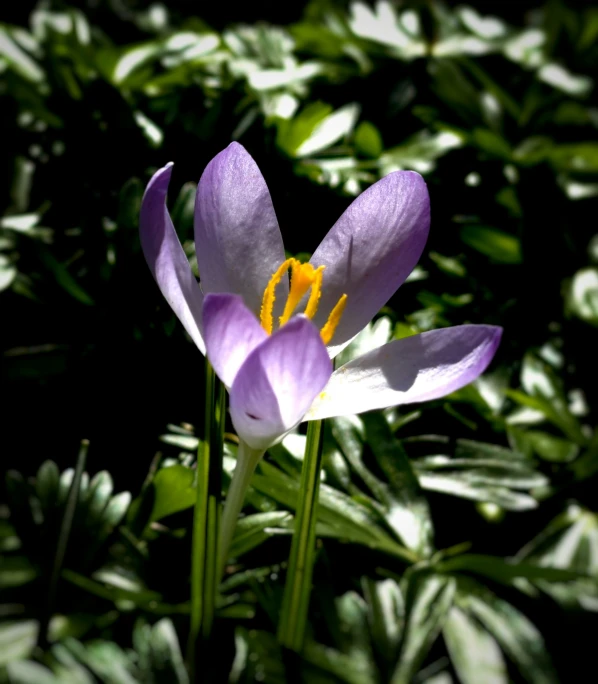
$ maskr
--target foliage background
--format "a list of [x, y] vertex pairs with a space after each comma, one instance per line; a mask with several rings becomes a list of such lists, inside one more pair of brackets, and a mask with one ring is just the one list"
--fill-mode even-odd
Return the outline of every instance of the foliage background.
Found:
[[[3, 559], [0, 587], [6, 589], [0, 634], [16, 682], [15, 664], [31, 655], [31, 633], [42, 604], [69, 476], [57, 474], [73, 464], [81, 438], [90, 439], [89, 472], [105, 471], [81, 497], [57, 610], [63, 620], [50, 649], [33, 653], [60, 677], [69, 657], [98, 681], [127, 681], [97, 665], [104, 649], [121, 649], [116, 660], [137, 681], [158, 680], [161, 647], [178, 677], [185, 678], [172, 625], [185, 644], [189, 511], [167, 501], [188, 501], [195, 429], [201, 434], [203, 365], [154, 285], [139, 248], [137, 218], [141, 193], [152, 172], [170, 159], [176, 162], [169, 198], [173, 219], [191, 259], [193, 187], [208, 160], [235, 138], [255, 157], [268, 183], [288, 250], [310, 253], [354, 195], [391, 170], [408, 167], [425, 174], [434, 216], [428, 248], [414, 275], [389, 304], [362, 344], [464, 322], [501, 324], [506, 331], [498, 355], [485, 379], [445, 400], [352, 422], [330, 422], [326, 439], [326, 482], [345, 498], [342, 512], [322, 522], [321, 534], [328, 537], [317, 564], [311, 675], [315, 681], [427, 681], [444, 676], [468, 683], [500, 664], [499, 644], [510, 669], [495, 681], [571, 681], [591, 663], [598, 555], [595, 349], [598, 320], [598, 235], [595, 222], [598, 188], [598, 110], [593, 79], [598, 61], [598, 9], [559, 1], [451, 6], [437, 2], [249, 4], [243, 9], [179, 1], [163, 4], [89, 1], [77, 4], [53, 2], [5, 7], [0, 18], [0, 113], [3, 135], [0, 237], [0, 301], [2, 305], [2, 464], [8, 473], [1, 522]], [[229, 656], [221, 667], [230, 670], [235, 646], [259, 657], [235, 660], [237, 681], [276, 680], [276, 656], [269, 660], [283, 573], [276, 569], [266, 583], [256, 581], [262, 569], [286, 560], [288, 526], [293, 504], [287, 490], [298, 472], [297, 441], [272, 451], [246, 512], [279, 516], [256, 520], [236, 575], [219, 628]], [[503, 622], [484, 620], [471, 605], [471, 577], [502, 600]], [[427, 596], [427, 571], [446, 600], [446, 612], [417, 618], [417, 597]], [[483, 660], [471, 663], [455, 640], [464, 614]], [[421, 564], [410, 570], [388, 550], [388, 542], [417, 552]], [[392, 522], [396, 506], [414, 519], [408, 530]], [[394, 606], [394, 618], [383, 621], [375, 606]], [[564, 571], [540, 576], [521, 563]], [[450, 557], [433, 551], [463, 544]]]

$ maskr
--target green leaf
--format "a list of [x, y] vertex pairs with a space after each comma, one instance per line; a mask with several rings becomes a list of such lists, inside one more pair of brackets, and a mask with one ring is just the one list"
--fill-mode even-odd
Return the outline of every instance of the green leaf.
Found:
[[0, 292], [8, 288], [14, 281], [18, 274], [18, 269], [14, 266], [6, 255], [0, 253]]
[[236, 654], [231, 670], [229, 680], [232, 684], [247, 684], [260, 680], [268, 684], [286, 684], [287, 680], [282, 653], [274, 635], [266, 632], [253, 629], [249, 630], [238, 626], [235, 632], [235, 640]]
[[86, 493], [81, 492], [81, 499], [87, 504], [88, 514], [88, 519], [92, 524], [100, 521], [109, 502], [113, 491], [113, 483], [111, 475], [108, 471], [99, 471], [91, 480]]
[[587, 441], [575, 416], [573, 416], [569, 410], [566, 402], [562, 396], [554, 396], [549, 399], [539, 395], [531, 396], [521, 391], [520, 390], [506, 390], [507, 396], [523, 406], [536, 410], [545, 416], [545, 418], [561, 429], [565, 435], [577, 444], [584, 445]]
[[[397, 543], [379, 527], [376, 516], [362, 504], [322, 482], [320, 489], [320, 498], [319, 502], [317, 536], [325, 536], [360, 544], [389, 553], [403, 559], [413, 560], [415, 556], [407, 549]], [[253, 476], [251, 486], [259, 492], [269, 496], [279, 503], [293, 510], [295, 509], [299, 483], [297, 479], [289, 477], [263, 460], [258, 467], [258, 473]]]
[[497, 597], [487, 589], [477, 586], [473, 592], [466, 594], [461, 605], [491, 633], [507, 655], [515, 664], [524, 678], [531, 684], [554, 684], [558, 681], [541, 635], [537, 628], [520, 612], [509, 603]]
[[183, 235], [191, 233], [193, 228], [193, 222], [195, 199], [197, 188], [197, 183], [188, 182], [183, 185], [175, 202], [171, 213], [173, 224], [177, 227], [177, 231]]
[[360, 477], [379, 502], [388, 502], [389, 496], [388, 487], [365, 466], [363, 459], [364, 453], [363, 422], [361, 417], [335, 417], [329, 420], [332, 434], [353, 471]]
[[70, 638], [65, 641], [65, 645], [77, 659], [91, 670], [94, 675], [107, 684], [138, 684], [134, 675], [134, 666], [127, 653], [114, 642], [97, 639], [83, 644], [74, 639]]
[[39, 251], [40, 259], [47, 269], [51, 272], [59, 286], [63, 288], [68, 294], [81, 303], [90, 306], [94, 304], [94, 301], [62, 264], [53, 256], [49, 249], [40, 246]]
[[381, 413], [372, 412], [362, 415], [367, 441], [375, 456], [378, 464], [388, 480], [391, 496], [388, 506], [387, 522], [397, 533], [408, 548], [423, 554], [429, 554], [432, 549], [433, 526], [427, 501], [421, 490], [407, 455], [401, 443], [393, 435], [387, 422]]
[[588, 576], [566, 584], [550, 582], [540, 579], [535, 584], [564, 606], [570, 608], [598, 611], [598, 558], [593, 551], [598, 545], [598, 516], [594, 513], [584, 510], [573, 503], [562, 513], [551, 521], [544, 530], [540, 533], [519, 552], [518, 558], [544, 567], [561, 568], [566, 571], [581, 573]]
[[439, 492], [472, 500], [493, 503], [508, 510], [519, 511], [532, 509], [537, 507], [537, 501], [532, 497], [520, 492], [515, 492], [505, 487], [472, 483], [468, 473], [455, 473], [448, 475], [427, 473], [419, 475], [419, 482], [423, 489]]
[[307, 667], [305, 681], [330, 681], [329, 677], [322, 679], [322, 673], [334, 676], [335, 680], [348, 684], [376, 684], [378, 680], [373, 670], [372, 664], [357, 657], [355, 652], [348, 654], [342, 653], [332, 648], [310, 641], [305, 644], [302, 655], [308, 665], [318, 669], [315, 673]]
[[142, 622], [136, 624], [133, 636], [133, 641], [140, 656], [140, 674], [139, 681], [150, 682], [154, 684], [188, 684], [189, 680], [185, 667], [177, 635], [172, 622], [169, 618], [164, 618], [152, 625]]
[[510, 146], [506, 140], [496, 132], [487, 129], [479, 128], [475, 128], [472, 134], [473, 143], [478, 146], [482, 151], [508, 162], [512, 161], [512, 152]]
[[104, 575], [112, 584], [100, 582], [64, 568], [61, 574], [64, 580], [88, 593], [116, 604], [123, 601], [131, 602], [149, 612], [160, 614], [171, 613], [189, 613], [189, 607], [188, 603], [174, 605], [159, 603], [161, 595], [157, 592], [146, 589], [125, 577], [117, 578], [116, 573], [98, 571], [95, 575], [100, 576]]
[[519, 239], [489, 226], [477, 225], [466, 225], [461, 228], [461, 239], [466, 244], [482, 254], [489, 257], [493, 262], [508, 264], [518, 264], [522, 262], [522, 254]]
[[383, 150], [383, 143], [380, 133], [373, 123], [366, 121], [362, 121], [357, 127], [355, 131], [354, 140], [355, 149], [357, 154], [366, 158], [377, 159], [381, 154]]
[[38, 573], [30, 561], [26, 556], [5, 556], [1, 558], [0, 569], [0, 589], [5, 589], [13, 587], [18, 587], [29, 583], [35, 579]]
[[298, 158], [309, 156], [326, 149], [349, 133], [353, 129], [359, 113], [359, 106], [355, 104], [348, 104], [331, 113], [327, 105], [320, 103], [310, 105], [295, 119], [291, 123], [292, 129], [290, 150], [291, 156]]
[[196, 437], [191, 435], [175, 434], [160, 435], [160, 441], [167, 444], [175, 446], [185, 451], [194, 452], [199, 448], [200, 440]]
[[528, 466], [529, 464], [524, 455], [516, 451], [500, 445], [482, 442], [466, 439], [458, 439], [455, 450], [455, 458], [464, 459], [470, 459], [491, 460], [506, 464], [513, 464], [513, 466], [523, 465]]
[[119, 202], [116, 223], [119, 228], [132, 229], [137, 228], [142, 196], [143, 196], [143, 186], [138, 178], [130, 178], [122, 187], [119, 194]]
[[416, 462], [416, 472], [423, 474], [449, 471], [450, 475], [456, 476], [463, 482], [476, 486], [485, 485], [518, 489], [528, 489], [544, 486], [548, 483], [546, 476], [533, 470], [530, 465], [512, 462], [502, 462], [492, 459], [451, 458], [442, 455], [419, 458]]
[[356, 336], [338, 355], [336, 359], [336, 366], [337, 368], [354, 359], [387, 343], [390, 339], [392, 331], [392, 323], [390, 317], [384, 316], [379, 318], [374, 322], [368, 323]]
[[594, 267], [587, 267], [576, 272], [571, 281], [567, 291], [567, 297], [566, 302], [568, 311], [579, 318], [593, 325], [598, 325], [598, 268]]
[[122, 492], [112, 497], [102, 514], [102, 529], [99, 534], [101, 538], [106, 538], [118, 524], [122, 521], [126, 514], [131, 500], [131, 494], [128, 492]]
[[453, 605], [443, 626], [443, 636], [454, 668], [462, 684], [508, 684], [509, 678], [501, 651], [495, 639], [485, 630], [466, 612]]
[[531, 580], [536, 580], [540, 579], [552, 582], [561, 582], [572, 581], [580, 578], [579, 573], [558, 567], [549, 567], [542, 565], [512, 561], [500, 557], [480, 554], [464, 554], [442, 561], [435, 566], [440, 572], [448, 572], [463, 571], [481, 575], [502, 583], [511, 584], [516, 578], [523, 578]]
[[549, 159], [556, 170], [561, 171], [572, 172], [578, 174], [590, 174], [595, 175], [598, 171], [598, 143], [594, 142], [581, 142], [583, 143], [562, 144], [553, 146], [549, 152]]
[[273, 511], [244, 516], [237, 521], [234, 537], [231, 545], [230, 556], [239, 557], [262, 543], [272, 536], [276, 532], [269, 528], [282, 528], [289, 529], [293, 516], [284, 511]]
[[303, 142], [309, 138], [316, 126], [328, 116], [333, 110], [332, 106], [319, 101], [311, 103], [306, 107], [295, 117], [291, 120], [283, 120], [279, 122], [276, 141], [278, 146], [290, 156], [294, 156], [296, 151]]
[[410, 576], [407, 586], [406, 595], [406, 616], [404, 636], [397, 666], [391, 678], [391, 684], [410, 684], [437, 637], [451, 608], [455, 594], [456, 582], [452, 579], [427, 573], [415, 573]]
[[546, 63], [537, 71], [537, 77], [542, 81], [557, 89], [574, 96], [581, 97], [587, 95], [591, 90], [593, 86], [593, 82], [590, 77], [573, 74], [563, 66], [552, 62]]
[[0, 666], [5, 665], [10, 662], [19, 660], [27, 657], [34, 648], [37, 636], [38, 624], [36, 620], [24, 620], [20, 621], [11, 621], [0, 623]]
[[379, 159], [380, 174], [385, 175], [393, 171], [403, 169], [414, 170], [420, 173], [428, 173], [434, 169], [436, 160], [445, 155], [451, 150], [463, 146], [464, 142], [463, 136], [452, 131], [444, 131], [432, 134], [424, 130], [406, 140], [403, 144], [386, 150]]
[[60, 684], [60, 682], [50, 670], [40, 664], [30, 660], [22, 660], [9, 663], [7, 668], [10, 684]]
[[429, 252], [429, 256], [436, 264], [440, 270], [449, 275], [460, 277], [466, 276], [467, 271], [464, 265], [456, 258], [448, 257], [432, 251], [433, 252]]
[[173, 465], [161, 469], [157, 472], [152, 482], [155, 492], [154, 506], [150, 518], [150, 523], [172, 514], [194, 506], [196, 496], [195, 481], [195, 471], [190, 468], [180, 465]]
[[117, 55], [112, 56], [113, 61], [112, 72], [110, 76], [113, 83], [119, 86], [123, 86], [127, 81], [131, 80], [136, 71], [158, 56], [162, 49], [158, 42], [149, 42], [127, 47]]
[[42, 508], [47, 509], [55, 503], [58, 490], [60, 474], [58, 467], [53, 461], [47, 459], [40, 467], [37, 472], [35, 484], [36, 493], [42, 505]]
[[527, 440], [536, 454], [541, 458], [549, 462], [566, 463], [575, 459], [579, 453], [579, 446], [569, 441], [541, 431], [529, 430], [521, 433], [522, 439]]
[[7, 28], [0, 26], [0, 56], [6, 59], [12, 69], [26, 80], [39, 84], [46, 80], [46, 76], [44, 72], [34, 59], [30, 56], [14, 41]]
[[393, 664], [404, 628], [405, 610], [404, 599], [399, 586], [394, 579], [389, 579], [378, 581], [365, 577], [362, 582], [365, 596], [368, 607], [368, 616], [373, 646], [384, 662], [389, 666]]
[[68, 649], [64, 646], [63, 642], [53, 644], [51, 651], [52, 655], [56, 660], [56, 664], [52, 664], [53, 669], [60, 684], [96, 684], [96, 680], [85, 666], [80, 663]]

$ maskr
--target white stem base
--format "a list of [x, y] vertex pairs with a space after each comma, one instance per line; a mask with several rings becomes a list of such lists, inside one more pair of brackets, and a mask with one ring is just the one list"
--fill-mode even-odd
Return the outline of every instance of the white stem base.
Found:
[[265, 451], [253, 449], [240, 440], [238, 451], [237, 462], [225, 501], [220, 530], [219, 551], [219, 576], [221, 577], [227, 560], [238, 517], [242, 509], [248, 487], [252, 476], [258, 463], [264, 455]]

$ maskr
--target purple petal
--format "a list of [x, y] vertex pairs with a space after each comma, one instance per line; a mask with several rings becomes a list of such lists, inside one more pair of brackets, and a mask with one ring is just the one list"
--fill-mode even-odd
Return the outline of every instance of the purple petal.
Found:
[[163, 295], [199, 349], [205, 354], [205, 347], [202, 335], [201, 316], [203, 301], [203, 296], [176, 233], [166, 205], [166, 196], [171, 175], [172, 162], [153, 174], [143, 196], [140, 214], [140, 237], [144, 256]]
[[241, 296], [226, 294], [206, 294], [203, 309], [203, 316], [204, 336], [208, 357], [218, 376], [227, 387], [231, 386], [239, 370], [251, 352], [269, 336], [259, 323], [251, 311], [244, 304]]
[[233, 383], [230, 393], [230, 409], [232, 420], [239, 437], [254, 449], [267, 449], [301, 420], [315, 398], [325, 386], [332, 372], [332, 364], [318, 331], [308, 319], [297, 315], [253, 351], [239, 371]]
[[[259, 314], [263, 293], [272, 275], [285, 259], [283, 243], [271, 198], [262, 174], [254, 160], [240, 144], [234, 142], [210, 161], [200, 180], [196, 196], [195, 213], [195, 241], [201, 284], [203, 292], [227, 292], [242, 295], [246, 304], [255, 314]], [[288, 279], [284, 278], [280, 285], [279, 296], [284, 303], [288, 289]]]
[[484, 325], [463, 325], [428, 332], [388, 343], [352, 361], [335, 371], [322, 395], [315, 401], [307, 417], [311, 420], [351, 414], [403, 404], [426, 401], [442, 397], [466, 385], [483, 373], [494, 356], [502, 335], [502, 328]]
[[430, 217], [429, 198], [425, 182], [419, 174], [409, 171], [397, 171], [388, 175], [363, 192], [347, 209], [331, 229], [313, 255], [311, 262], [314, 266], [325, 265], [322, 293], [318, 312], [313, 322], [320, 328], [342, 294], [348, 295], [346, 308], [332, 340], [332, 347], [341, 346], [359, 332], [374, 316], [410, 274], [420, 257], [428, 236]]

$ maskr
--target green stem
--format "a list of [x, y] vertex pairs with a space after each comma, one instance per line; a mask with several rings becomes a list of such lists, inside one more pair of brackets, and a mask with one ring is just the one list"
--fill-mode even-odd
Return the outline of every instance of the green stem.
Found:
[[218, 573], [219, 555], [218, 549], [221, 505], [223, 447], [226, 412], [226, 391], [224, 385], [217, 379], [216, 384], [215, 411], [213, 413], [213, 422], [210, 434], [210, 469], [208, 487], [206, 534], [206, 561], [204, 577], [204, 618], [202, 624], [202, 635], [206, 639], [210, 636], [215, 613], [215, 609], [220, 577]]
[[297, 504], [295, 523], [278, 632], [278, 640], [284, 646], [298, 653], [302, 650], [304, 640], [312, 581], [312, 576], [315, 557], [315, 535], [322, 455], [321, 441], [322, 429], [322, 421], [312, 421], [308, 423], [307, 440]]
[[229, 488], [225, 503], [220, 534], [220, 554], [219, 577], [221, 577], [227, 560], [229, 551], [238, 517], [241, 512], [247, 490], [252, 476], [258, 463], [263, 456], [264, 451], [253, 449], [240, 440], [238, 451], [237, 462]]
[[196, 494], [193, 523], [191, 561], [191, 610], [190, 631], [188, 647], [188, 660], [192, 682], [194, 677], [196, 658], [200, 636], [207, 640], [211, 632], [214, 616], [216, 597], [218, 587], [217, 568], [218, 557], [217, 548], [224, 426], [225, 420], [225, 389], [216, 378], [213, 368], [206, 358], [206, 379], [204, 440], [199, 444], [197, 457], [196, 480]]
[[49, 583], [45, 610], [40, 622], [38, 637], [38, 644], [43, 647], [48, 644], [48, 631], [49, 623], [53, 613], [60, 575], [63, 565], [78, 499], [81, 482], [89, 446], [89, 440], [82, 440], [71, 485], [69, 491], [62, 521]]

